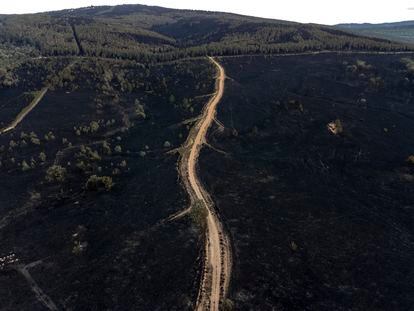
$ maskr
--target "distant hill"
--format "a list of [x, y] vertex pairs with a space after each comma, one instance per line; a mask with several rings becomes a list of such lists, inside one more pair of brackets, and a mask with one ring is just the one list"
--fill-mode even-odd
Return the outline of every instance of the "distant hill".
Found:
[[167, 60], [190, 56], [197, 56], [209, 54], [218, 55], [230, 55], [258, 53], [281, 53], [326, 50], [397, 50], [408, 49], [405, 45], [393, 43], [388, 40], [362, 37], [327, 26], [295, 23], [291, 22], [251, 17], [225, 13], [171, 9], [158, 7], [139, 5], [122, 5], [120, 6], [107, 6], [91, 7], [35, 14], [0, 16], [0, 44], [30, 50], [33, 55], [43, 56], [58, 55], [79, 55], [135, 59], [140, 61], [155, 60]]
[[363, 23], [365, 24], [340, 24], [336, 26], [339, 29], [353, 32], [356, 34], [367, 36], [380, 38], [407, 43], [414, 43], [414, 21], [404, 21], [404, 22], [373, 24]]

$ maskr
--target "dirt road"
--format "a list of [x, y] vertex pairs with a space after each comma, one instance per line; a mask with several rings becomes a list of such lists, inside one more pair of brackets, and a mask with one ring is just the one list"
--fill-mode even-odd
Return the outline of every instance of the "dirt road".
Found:
[[216, 92], [206, 105], [200, 119], [195, 125], [191, 131], [186, 141], [180, 164], [180, 173], [182, 177], [192, 201], [192, 207], [196, 204], [202, 204], [207, 212], [206, 222], [207, 228], [206, 244], [204, 264], [204, 272], [202, 276], [196, 307], [196, 310], [219, 310], [220, 303], [225, 299], [230, 277], [231, 267], [231, 256], [229, 240], [217, 215], [213, 207], [213, 203], [209, 195], [203, 187], [197, 175], [197, 163], [200, 151], [204, 143], [207, 132], [214, 120], [216, 113], [216, 109], [223, 95], [226, 75], [223, 67], [211, 57], [208, 59], [216, 66], [218, 75], [216, 79]]
[[37, 261], [25, 266], [23, 265], [19, 265], [14, 268], [25, 278], [29, 285], [31, 289], [35, 294], [37, 300], [46, 308], [51, 311], [58, 311], [58, 309], [56, 305], [51, 299], [48, 295], [47, 296], [32, 277], [29, 271], [29, 269], [37, 265], [42, 263], [41, 259], [40, 261]]
[[0, 130], [0, 134], [3, 134], [8, 132], [14, 129], [39, 103], [47, 92], [49, 88], [45, 87], [39, 92], [29, 105], [22, 110], [17, 116], [13, 122], [6, 127]]

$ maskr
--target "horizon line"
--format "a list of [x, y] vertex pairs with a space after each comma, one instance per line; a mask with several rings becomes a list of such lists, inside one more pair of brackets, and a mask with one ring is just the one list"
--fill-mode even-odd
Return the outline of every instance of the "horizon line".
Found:
[[[0, 15], [21, 15], [40, 14], [63, 11], [68, 10], [77, 10], [90, 8], [105, 7], [132, 6], [138, 6], [155, 7], [173, 10], [189, 11], [193, 11], [213, 13], [220, 13], [231, 14], [248, 17], [258, 18], [277, 21], [281, 21], [297, 23], [304, 24], [313, 24], [330, 26], [334, 26], [344, 24], [368, 24], [375, 25], [406, 22], [414, 21], [414, 19], [408, 19], [388, 21], [374, 22], [366, 22], [362, 21], [354, 22], [338, 22], [333, 24], [329, 23], [323, 23], [311, 21], [312, 22], [304, 22], [287, 19], [283, 19], [274, 17], [270, 17], [254, 15], [250, 15], [236, 12], [228, 11], [222, 11], [203, 9], [179, 8], [174, 8], [166, 6], [143, 4], [137, 3], [131, 4], [125, 3], [127, 4], [120, 4], [110, 5], [106, 4], [85, 6], [81, 7], [74, 7], [55, 9], [35, 11], [35, 12], [11, 13], [0, 13]], [[414, 7], [410, 7], [406, 10], [414, 10]]]

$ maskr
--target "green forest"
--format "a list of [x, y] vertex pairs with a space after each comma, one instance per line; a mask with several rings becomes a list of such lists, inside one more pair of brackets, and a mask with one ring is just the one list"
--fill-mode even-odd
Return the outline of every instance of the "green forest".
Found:
[[310, 24], [304, 24], [242, 16], [233, 14], [182, 10], [176, 10], [138, 5], [125, 5], [113, 7], [94, 7], [37, 14], [0, 16], [0, 58], [4, 59], [11, 53], [17, 50], [32, 57], [73, 55], [128, 59], [144, 62], [168, 61], [181, 58], [209, 55], [221, 56], [226, 55], [290, 53], [311, 51], [334, 50], [389, 51], [412, 50], [412, 46], [381, 39], [376, 39], [359, 36], [326, 26]]

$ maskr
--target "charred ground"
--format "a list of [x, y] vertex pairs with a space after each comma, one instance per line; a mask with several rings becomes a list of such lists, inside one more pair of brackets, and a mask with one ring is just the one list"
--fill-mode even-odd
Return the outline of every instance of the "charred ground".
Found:
[[[413, 207], [414, 197], [414, 167], [409, 158], [413, 153], [414, 123], [413, 71], [407, 67], [407, 61], [398, 56], [350, 56], [333, 54], [324, 56], [260, 57], [225, 58], [221, 59], [229, 77], [224, 98], [219, 108], [218, 118], [225, 126], [210, 133], [209, 141], [219, 152], [209, 149], [202, 152], [200, 171], [234, 243], [234, 272], [232, 278], [230, 299], [234, 301], [236, 310], [330, 310], [409, 310], [413, 303], [413, 283], [412, 264], [414, 257]], [[327, 129], [327, 125], [334, 121], [340, 129], [336, 135]]]
[[[59, 308], [71, 309], [86, 308], [93, 310], [112, 308], [165, 309], [186, 309], [194, 304], [200, 267], [199, 256], [203, 246], [202, 236], [195, 225], [188, 219], [163, 223], [169, 216], [189, 206], [187, 196], [178, 179], [176, 167], [178, 153], [168, 153], [182, 144], [186, 137], [189, 123], [182, 123], [198, 115], [205, 101], [205, 96], [214, 90], [214, 69], [207, 60], [191, 61], [159, 66], [143, 66], [138, 64], [112, 61], [67, 60], [67, 66], [57, 75], [52, 71], [43, 77], [53, 86], [35, 110], [13, 131], [0, 137], [1, 153], [1, 226], [1, 255], [15, 254], [20, 265], [42, 260], [41, 264], [30, 270], [33, 277]], [[1, 294], [0, 305], [7, 309], [32, 310], [36, 300], [29, 286], [15, 270], [16, 263], [1, 268], [0, 285]], [[33, 84], [30, 77], [17, 71], [18, 83], [16, 89], [0, 90], [1, 100], [10, 105], [13, 101], [21, 103], [22, 95], [36, 91], [40, 80]], [[51, 60], [34, 60], [30, 65], [30, 74], [39, 74], [45, 68], [54, 68]], [[14, 111], [2, 110], [2, 120], [9, 120]], [[37, 309], [45, 308], [38, 304]]]

